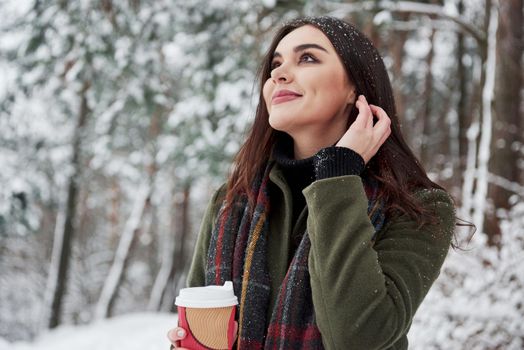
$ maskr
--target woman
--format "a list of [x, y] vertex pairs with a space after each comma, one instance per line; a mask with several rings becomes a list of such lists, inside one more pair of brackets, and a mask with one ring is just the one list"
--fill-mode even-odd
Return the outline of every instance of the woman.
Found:
[[[233, 280], [236, 295], [240, 298], [237, 343], [239, 349], [407, 349], [407, 333], [416, 310], [436, 278], [450, 245], [455, 219], [453, 202], [444, 190], [430, 180], [406, 144], [401, 134], [388, 75], [379, 54], [368, 39], [348, 23], [331, 17], [301, 18], [285, 25], [276, 35], [265, 58], [260, 72], [261, 94], [252, 130], [236, 158], [235, 165], [226, 185], [218, 190], [211, 200], [202, 224], [188, 278], [188, 286], [222, 284], [226, 280]], [[173, 344], [184, 337], [185, 330], [175, 327], [168, 335]]]

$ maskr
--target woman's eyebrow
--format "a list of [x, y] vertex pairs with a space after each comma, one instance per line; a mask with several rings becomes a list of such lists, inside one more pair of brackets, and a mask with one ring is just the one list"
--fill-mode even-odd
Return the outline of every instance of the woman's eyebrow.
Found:
[[[294, 47], [293, 51], [295, 52], [299, 52], [310, 48], [318, 49], [327, 52], [325, 53], [329, 52], [323, 47], [317, 44], [311, 43], [305, 43], [307, 44], [302, 44], [295, 47]], [[275, 51], [273, 55], [273, 58], [282, 56], [279, 52]]]
[[294, 52], [297, 52], [305, 50], [311, 48], [315, 48], [323, 51], [328, 52], [325, 48], [317, 44], [311, 43], [307, 43], [309, 44], [305, 44], [299, 45], [294, 48]]

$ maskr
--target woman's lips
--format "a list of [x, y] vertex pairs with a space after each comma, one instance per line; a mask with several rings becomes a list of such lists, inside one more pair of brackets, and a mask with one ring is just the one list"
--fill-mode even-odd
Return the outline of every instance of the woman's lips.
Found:
[[291, 90], [284, 89], [275, 92], [272, 97], [272, 103], [273, 105], [282, 103], [287, 102], [293, 100], [302, 96], [302, 95]]
[[282, 103], [290, 101], [298, 98], [302, 96], [298, 95], [290, 94], [288, 95], [284, 95], [275, 97], [272, 99], [272, 103], [273, 105]]

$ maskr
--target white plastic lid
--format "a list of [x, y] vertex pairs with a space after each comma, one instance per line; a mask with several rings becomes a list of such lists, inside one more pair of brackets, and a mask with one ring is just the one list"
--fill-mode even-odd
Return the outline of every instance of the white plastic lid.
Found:
[[187, 288], [181, 289], [179, 295], [175, 300], [175, 305], [184, 307], [201, 308], [209, 308], [233, 306], [238, 304], [238, 300], [233, 291], [233, 285], [231, 281], [226, 281], [223, 286], [211, 286]]

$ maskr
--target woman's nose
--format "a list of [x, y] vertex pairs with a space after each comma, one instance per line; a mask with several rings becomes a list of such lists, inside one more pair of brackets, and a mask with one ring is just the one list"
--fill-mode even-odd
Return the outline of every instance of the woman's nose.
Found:
[[277, 67], [271, 71], [271, 76], [272, 80], [276, 83], [283, 83], [290, 82], [292, 79], [292, 75], [287, 66], [283, 64], [282, 64]]

